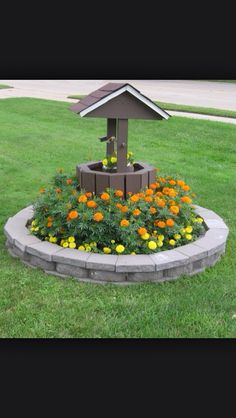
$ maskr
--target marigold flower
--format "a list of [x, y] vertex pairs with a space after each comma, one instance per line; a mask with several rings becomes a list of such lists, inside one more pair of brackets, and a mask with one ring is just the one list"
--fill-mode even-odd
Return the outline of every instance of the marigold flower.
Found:
[[157, 221], [156, 227], [157, 226], [160, 228], [165, 228], [166, 224], [164, 221]]
[[176, 181], [175, 180], [171, 180], [170, 179], [169, 184], [173, 186], [176, 185]]
[[169, 190], [169, 196], [172, 197], [176, 197], [178, 193], [177, 191], [172, 188]]
[[67, 179], [66, 182], [68, 185], [71, 184], [72, 184], [73, 180], [71, 179]]
[[124, 252], [125, 248], [124, 246], [120, 244], [121, 245], [117, 245], [116, 247], [116, 251], [117, 253], [121, 253]]
[[174, 234], [174, 239], [177, 240], [181, 239], [181, 235], [179, 234]]
[[155, 250], [157, 247], [157, 245], [155, 241], [149, 241], [148, 244], [148, 248], [152, 250]]
[[179, 207], [177, 206], [171, 206], [170, 209], [169, 209], [172, 214], [177, 215], [179, 212]]
[[148, 202], [149, 203], [153, 201], [153, 198], [150, 196], [146, 196], [145, 198], [144, 196], [144, 201]]
[[81, 203], [86, 203], [87, 202], [87, 198], [86, 195], [82, 195], [78, 198], [78, 202]]
[[59, 188], [57, 188], [55, 189], [56, 193], [61, 193], [62, 190]]
[[47, 223], [47, 227], [50, 228], [51, 227], [53, 223], [50, 221]]
[[104, 193], [101, 194], [101, 199], [105, 201], [111, 200], [110, 199], [110, 195], [109, 194], [104, 192]]
[[123, 197], [124, 194], [122, 190], [116, 190], [115, 192], [115, 196], [118, 197]]
[[90, 208], [96, 208], [97, 207], [97, 203], [95, 201], [91, 200], [87, 202], [87, 207]]
[[145, 191], [146, 195], [150, 196], [148, 195], [153, 195], [154, 192], [153, 191], [151, 188], [146, 189], [146, 193]]
[[68, 239], [68, 242], [71, 243], [75, 242], [75, 238], [72, 236], [71, 235]]
[[103, 220], [104, 218], [103, 214], [100, 212], [96, 212], [93, 217], [93, 219], [97, 222], [99, 222]]
[[185, 232], [190, 233], [194, 230], [193, 229], [192, 226], [188, 226], [185, 228]]
[[162, 241], [158, 241], [157, 244], [158, 247], [162, 247], [163, 246], [163, 242]]
[[192, 235], [190, 234], [186, 234], [185, 237], [187, 240], [192, 240]]
[[125, 205], [120, 208], [120, 209], [122, 213], [125, 213], [129, 211], [127, 210], [129, 210], [127, 206], [126, 207]]
[[161, 207], [165, 207], [166, 203], [167, 202], [163, 199], [157, 199], [156, 201], [158, 206]]
[[175, 206], [176, 204], [177, 203], [173, 200], [169, 200], [169, 202], [168, 202], [170, 206]]
[[128, 220], [124, 219], [120, 221], [120, 226], [124, 227], [128, 227], [130, 223], [129, 222]]
[[120, 209], [122, 208], [122, 204], [121, 203], [117, 203], [116, 206], [119, 210]]
[[150, 234], [148, 233], [143, 234], [145, 235], [141, 235], [141, 238], [144, 240], [148, 240], [150, 238]]
[[71, 211], [70, 211], [68, 215], [69, 219], [76, 219], [78, 216], [78, 212], [75, 210]]
[[158, 187], [157, 186], [156, 184], [158, 183], [153, 183], [149, 185], [149, 188], [153, 190], [154, 190]]
[[158, 210], [154, 207], [150, 207], [149, 210], [149, 211], [151, 214], [155, 214], [157, 211]]
[[111, 249], [109, 247], [105, 247], [104, 246], [103, 251], [105, 254], [110, 254], [111, 253]]
[[69, 248], [74, 249], [76, 248], [76, 243], [74, 242], [70, 243], [69, 244]]
[[187, 196], [183, 196], [182, 198], [181, 196], [181, 201], [184, 203], [188, 204], [192, 203], [192, 199], [191, 198]]
[[146, 228], [142, 227], [140, 227], [137, 232], [139, 232], [137, 233], [141, 236], [147, 233], [147, 232]]
[[86, 192], [85, 194], [87, 198], [93, 197], [92, 196], [92, 192]]
[[134, 216], [138, 216], [142, 213], [141, 212], [137, 207], [136, 209], [134, 209], [132, 213], [133, 213]]
[[65, 242], [62, 244], [64, 248], [67, 248], [69, 245], [69, 243], [67, 242]]
[[175, 246], [176, 242], [174, 239], [170, 239], [169, 242], [169, 243], [171, 246]]
[[135, 203], [139, 201], [140, 199], [138, 195], [136, 194], [134, 194], [134, 195], [130, 197], [130, 201], [133, 203]]
[[78, 250], [83, 251], [85, 251], [85, 247], [82, 245], [81, 244], [78, 248]]
[[166, 225], [170, 227], [174, 226], [175, 223], [173, 219], [167, 219], [166, 221]]
[[182, 180], [177, 180], [177, 185], [181, 187], [183, 187], [185, 184], [186, 183]]
[[182, 185], [182, 189], [187, 192], [188, 190], [189, 192], [190, 188], [188, 185], [184, 185], [183, 187]]
[[156, 191], [156, 196], [161, 197], [163, 196], [163, 193], [159, 191], [157, 193]]
[[160, 241], [164, 241], [164, 237], [165, 239], [164, 235], [161, 234], [157, 236], [158, 240]]

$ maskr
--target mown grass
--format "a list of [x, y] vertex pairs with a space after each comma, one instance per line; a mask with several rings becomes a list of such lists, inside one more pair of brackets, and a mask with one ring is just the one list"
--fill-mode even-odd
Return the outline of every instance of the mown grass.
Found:
[[0, 84], [0, 89], [5, 89], [14, 88], [10, 86], [9, 85], [1, 84]]
[[224, 219], [230, 229], [226, 255], [212, 268], [192, 278], [181, 278], [176, 281], [159, 284], [146, 283], [122, 287], [114, 285], [98, 285], [78, 282], [73, 279], [64, 280], [48, 275], [37, 269], [31, 269], [9, 255], [6, 250], [3, 228], [7, 218], [34, 201], [40, 187], [47, 184], [57, 168], [63, 167], [67, 171], [74, 171], [77, 162], [103, 158], [105, 148], [97, 138], [106, 133], [106, 121], [102, 119], [81, 118], [68, 110], [69, 103], [32, 99], [13, 99], [0, 100], [0, 221], [1, 225], [0, 244], [0, 337], [45, 338], [89, 338], [139, 338], [217, 338], [236, 337], [236, 320], [231, 318], [236, 312], [236, 259], [235, 255], [236, 221], [235, 209], [236, 205], [236, 127], [230, 124], [174, 117], [166, 121], [129, 121], [129, 149], [134, 151], [137, 160], [149, 162], [160, 168], [163, 173], [176, 174], [187, 181], [197, 194], [197, 203], [215, 211]]
[[[177, 104], [164, 102], [157, 101], [153, 101], [162, 108], [167, 111], [170, 110], [177, 111], [181, 111], [191, 113], [205, 114], [207, 115], [220, 116], [225, 117], [236, 118], [236, 111], [212, 108], [194, 106]], [[71, 95], [67, 98], [82, 100], [81, 99], [85, 97], [84, 95]]]

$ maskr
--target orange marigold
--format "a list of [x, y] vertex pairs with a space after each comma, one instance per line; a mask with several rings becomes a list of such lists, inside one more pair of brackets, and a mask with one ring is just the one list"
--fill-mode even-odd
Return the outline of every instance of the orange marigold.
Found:
[[101, 194], [101, 199], [105, 201], [111, 200], [110, 199], [110, 195], [107, 193], [105, 192]]
[[166, 225], [170, 227], [174, 226], [175, 223], [173, 219], [167, 219], [166, 221]]
[[86, 203], [87, 202], [87, 198], [86, 195], [82, 195], [78, 198], [78, 202], [81, 203]]
[[160, 228], [165, 228], [166, 224], [164, 221], [154, 221], [156, 222], [155, 225], [156, 226], [158, 226]]
[[115, 196], [118, 197], [123, 197], [123, 193], [124, 194], [122, 190], [116, 190], [115, 192]]
[[97, 203], [93, 200], [91, 200], [87, 202], [87, 207], [90, 208], [96, 208], [97, 207]]
[[163, 193], [159, 191], [160, 192], [156, 192], [156, 195], [159, 197], [163, 196]]
[[181, 196], [181, 201], [184, 203], [189, 204], [193, 201], [192, 200], [191, 198], [187, 196], [183, 196], [182, 198]]
[[186, 185], [182, 186], [182, 189], [187, 192], [188, 191], [190, 190], [190, 186]]
[[129, 211], [127, 210], [129, 210], [127, 206], [126, 207], [125, 205], [120, 208], [120, 209], [122, 213], [125, 213]]
[[99, 222], [103, 220], [104, 218], [103, 214], [100, 212], [96, 212], [93, 217], [93, 219], [97, 222]]
[[179, 186], [181, 187], [185, 185], [185, 182], [182, 180], [177, 180], [178, 187]]
[[47, 227], [50, 228], [51, 227], [53, 223], [50, 221], [47, 223]]
[[157, 205], [160, 207], [165, 207], [166, 203], [167, 202], [163, 199], [157, 199]]
[[120, 221], [120, 226], [124, 227], [128, 227], [129, 225], [129, 221], [125, 219], [124, 219]]
[[144, 198], [144, 202], [145, 201], [149, 203], [153, 201], [153, 198], [151, 196], [147, 196]]
[[157, 183], [153, 183], [149, 185], [149, 188], [153, 190], [155, 190], [157, 187]]
[[134, 209], [132, 213], [133, 213], [134, 216], [138, 216], [142, 213], [141, 212], [137, 207], [136, 209]]
[[149, 210], [149, 211], [151, 214], [155, 214], [157, 211], [158, 210], [154, 207], [150, 207]]
[[61, 193], [62, 190], [59, 188], [57, 188], [55, 189], [56, 193]]
[[119, 210], [120, 209], [122, 208], [122, 204], [121, 203], [117, 203], [116, 206]]
[[140, 198], [139, 197], [137, 194], [134, 194], [134, 195], [130, 197], [130, 201], [134, 203], [138, 202]]
[[148, 195], [153, 195], [154, 192], [153, 191], [151, 188], [146, 189], [146, 193], [145, 191], [146, 195], [150, 196]]
[[173, 200], [169, 200], [169, 202], [168, 202], [170, 206], [175, 206], [176, 204], [177, 203]]
[[93, 197], [92, 196], [92, 192], [86, 192], [85, 194], [87, 198]]
[[140, 227], [137, 232], [139, 232], [137, 233], [141, 236], [146, 234], [147, 232], [146, 228], [142, 227]]
[[74, 219], [78, 217], [78, 212], [75, 210], [71, 211], [70, 211], [68, 215], [69, 219]]
[[176, 185], [176, 181], [175, 180], [171, 180], [170, 179], [169, 184], [173, 186]]
[[168, 193], [170, 197], [177, 197], [175, 196], [179, 193], [177, 191], [172, 188], [170, 188], [169, 191], [169, 193]]
[[66, 182], [68, 184], [72, 184], [73, 180], [71, 179], [67, 179]]
[[174, 214], [175, 215], [177, 215], [179, 212], [179, 207], [175, 205], [170, 207], [170, 212]]

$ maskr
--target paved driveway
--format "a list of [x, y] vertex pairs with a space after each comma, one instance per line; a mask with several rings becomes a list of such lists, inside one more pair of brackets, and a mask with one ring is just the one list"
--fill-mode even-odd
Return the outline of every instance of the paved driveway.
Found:
[[6, 90], [0, 90], [0, 98], [13, 97], [36, 97], [48, 99], [63, 100], [68, 101], [67, 96], [71, 94], [87, 94], [108, 82], [114, 81], [115, 82], [125, 81], [129, 82], [150, 98], [165, 102], [216, 108], [236, 110], [236, 84], [230, 83], [213, 82], [189, 80], [0, 80], [0, 84], [8, 84], [14, 87], [14, 89]]

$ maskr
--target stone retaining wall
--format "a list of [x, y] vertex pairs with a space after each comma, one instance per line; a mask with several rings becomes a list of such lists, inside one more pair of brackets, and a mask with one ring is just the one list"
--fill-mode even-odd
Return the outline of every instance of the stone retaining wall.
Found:
[[85, 252], [73, 249], [63, 248], [55, 244], [40, 240], [31, 234], [25, 224], [34, 216], [32, 207], [25, 208], [9, 219], [5, 225], [4, 232], [7, 240], [6, 245], [11, 255], [19, 258], [26, 264], [32, 267], [39, 267], [47, 273], [59, 276], [63, 278], [74, 277], [81, 281], [87, 281], [97, 283], [113, 282], [117, 284], [128, 284], [147, 281], [159, 282], [176, 279], [181, 276], [186, 275], [190, 276], [203, 271], [208, 267], [213, 266], [225, 252], [226, 242], [229, 230], [221, 218], [212, 211], [195, 205], [195, 212], [204, 219], [207, 230], [204, 236], [192, 243], [170, 250], [148, 255], [104, 255]]

